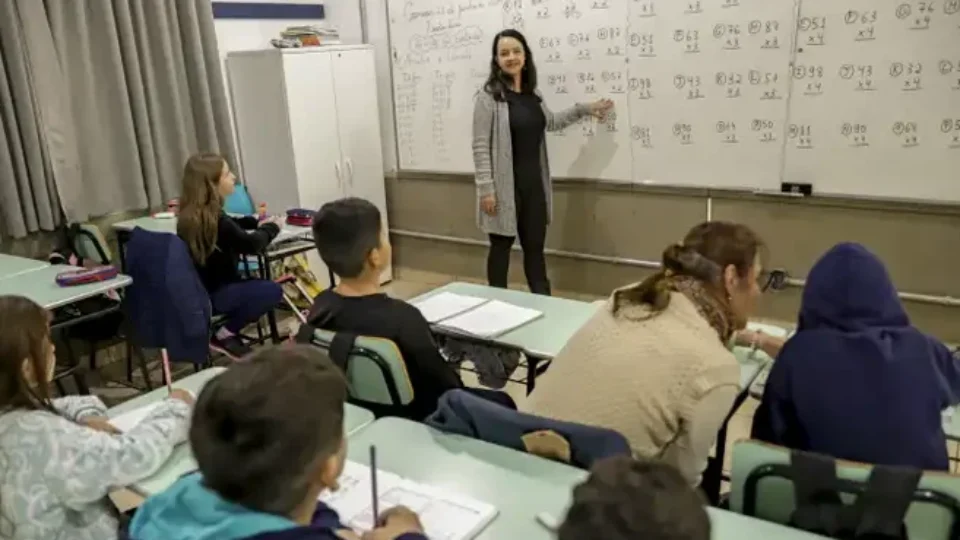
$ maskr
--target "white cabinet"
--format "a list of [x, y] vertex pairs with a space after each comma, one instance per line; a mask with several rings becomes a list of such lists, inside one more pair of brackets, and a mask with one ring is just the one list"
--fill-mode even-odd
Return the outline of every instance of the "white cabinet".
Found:
[[[256, 202], [265, 202], [269, 213], [279, 213], [294, 207], [316, 210], [325, 203], [346, 196], [362, 197], [374, 203], [381, 211], [384, 228], [388, 228], [373, 47], [368, 45], [232, 52], [226, 58], [244, 180]], [[314, 251], [308, 257], [312, 271], [323, 281], [328, 272]], [[388, 268], [382, 277], [383, 282], [391, 280], [392, 270]]]

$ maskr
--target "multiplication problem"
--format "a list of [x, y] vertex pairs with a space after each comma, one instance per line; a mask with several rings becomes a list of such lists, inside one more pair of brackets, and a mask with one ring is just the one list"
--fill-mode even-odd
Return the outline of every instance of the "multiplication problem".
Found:
[[874, 83], [874, 73], [873, 66], [868, 64], [842, 64], [838, 70], [838, 74], [841, 78], [855, 83], [854, 91], [873, 91], [877, 89]]
[[644, 125], [635, 125], [631, 127], [631, 138], [638, 143], [641, 148], [648, 149], [654, 149], [651, 127]]
[[725, 24], [719, 23], [714, 25], [713, 30], [713, 37], [721, 42], [721, 50], [739, 50], [741, 47], [740, 42], [741, 32], [741, 26], [738, 24]]
[[682, 92], [683, 92], [685, 99], [692, 100], [702, 99], [706, 97], [701, 90], [701, 78], [697, 75], [689, 75], [679, 74], [674, 76], [674, 87]]
[[738, 98], [742, 96], [741, 87], [743, 83], [743, 78], [742, 74], [735, 72], [717, 72], [714, 77], [714, 81], [716, 85], [724, 89], [724, 96], [727, 98]]
[[950, 149], [960, 149], [960, 118], [946, 118], [941, 121], [940, 131], [947, 137], [947, 144]]
[[599, 78], [609, 94], [626, 94], [628, 87], [628, 82], [626, 77], [622, 71], [614, 70], [604, 70], [600, 72]]
[[875, 30], [878, 17], [878, 10], [865, 10], [861, 11], [855, 10], [848, 10], [844, 15], [844, 21], [845, 25], [855, 30], [854, 41], [872, 41], [876, 39]]
[[780, 79], [780, 74], [776, 72], [763, 71], [753, 69], [748, 72], [748, 80], [751, 86], [761, 88], [760, 100], [778, 100], [783, 98], [777, 86]]
[[724, 144], [737, 144], [740, 142], [737, 136], [737, 126], [735, 122], [722, 120], [717, 122], [715, 128], [717, 133], [720, 137], [720, 142]]
[[895, 10], [895, 14], [896, 18], [904, 22], [909, 30], [929, 30], [932, 22], [938, 0], [918, 0], [920, 1], [905, 2], [899, 3]]
[[652, 79], [643, 77], [631, 77], [628, 86], [630, 91], [637, 99], [645, 100], [654, 99]]
[[918, 62], [893, 62], [890, 66], [890, 77], [898, 81], [902, 81], [899, 85], [901, 91], [918, 91], [922, 89], [921, 78], [923, 67], [922, 63]]
[[544, 36], [539, 39], [538, 43], [541, 50], [545, 53], [544, 62], [553, 64], [562, 63], [563, 59], [560, 49], [563, 45], [563, 40], [559, 37], [554, 37]]
[[756, 118], [751, 120], [750, 128], [751, 132], [757, 136], [757, 140], [762, 143], [772, 143], [777, 141], [777, 126], [776, 121], [764, 118]]
[[693, 54], [700, 53], [700, 36], [698, 30], [678, 29], [674, 31], [673, 37], [674, 41], [682, 45], [684, 53]]
[[681, 122], [677, 122], [673, 124], [672, 132], [674, 137], [677, 142], [682, 145], [690, 145], [694, 144], [693, 133], [693, 128], [692, 124]]
[[629, 39], [629, 46], [636, 51], [632, 54], [636, 57], [643, 58], [656, 58], [656, 53], [654, 33], [643, 33], [635, 32], [630, 34]]
[[866, 124], [853, 122], [843, 122], [840, 127], [840, 133], [848, 142], [849, 146], [856, 148], [867, 147], [869, 146], [869, 142], [867, 138], [868, 129]]
[[813, 133], [812, 126], [808, 124], [790, 124], [788, 128], [788, 138], [795, 143], [796, 149], [814, 149]]
[[916, 121], [897, 121], [892, 125], [891, 130], [895, 136], [899, 138], [903, 148], [911, 148], [919, 146], [919, 127]]
[[826, 44], [826, 38], [827, 18], [824, 16], [802, 16], [798, 21], [798, 29], [800, 33], [798, 37], [798, 45], [814, 47], [823, 46]]
[[954, 61], [947, 59], [942, 59], [938, 64], [938, 70], [941, 75], [950, 79], [950, 88], [955, 91], [960, 91], [960, 60]]
[[567, 74], [549, 74], [546, 78], [548, 88], [550, 88], [554, 94], [563, 95], [569, 93], [567, 82]]
[[793, 66], [793, 78], [802, 82], [803, 87], [802, 92], [804, 96], [818, 96], [823, 94], [823, 85], [824, 69], [822, 65], [802, 64], [797, 64]]
[[773, 20], [751, 20], [747, 26], [747, 31], [750, 36], [758, 36], [763, 40], [760, 46], [761, 49], [780, 49], [780, 39], [779, 35], [780, 29], [780, 25], [779, 21]]

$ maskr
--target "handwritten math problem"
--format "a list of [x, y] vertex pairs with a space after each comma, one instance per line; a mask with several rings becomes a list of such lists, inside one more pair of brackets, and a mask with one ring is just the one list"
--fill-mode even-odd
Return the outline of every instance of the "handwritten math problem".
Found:
[[799, 9], [793, 0], [401, 0], [389, 2], [396, 134], [403, 169], [472, 173], [473, 167], [471, 142], [473, 102], [489, 75], [492, 37], [504, 27], [524, 32], [537, 67], [539, 87], [545, 104], [556, 113], [577, 103], [609, 98], [615, 102], [613, 113], [601, 120], [591, 118], [548, 135], [551, 170], [555, 176], [620, 180], [654, 180], [669, 184], [765, 187], [788, 175], [805, 175], [829, 162], [848, 172], [849, 180], [829, 179], [841, 192], [879, 170], [888, 176], [917, 166], [938, 156], [960, 162], [960, 53], [948, 43], [960, 43], [960, 0], [799, 0]]

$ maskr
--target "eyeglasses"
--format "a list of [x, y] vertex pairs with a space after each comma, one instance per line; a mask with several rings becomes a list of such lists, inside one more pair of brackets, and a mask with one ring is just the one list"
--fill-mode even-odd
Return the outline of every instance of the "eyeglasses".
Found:
[[761, 292], [765, 292], [768, 290], [779, 291], [785, 289], [786, 287], [789, 276], [786, 270], [780, 269], [774, 269], [776, 270], [764, 271], [758, 276], [758, 282]]

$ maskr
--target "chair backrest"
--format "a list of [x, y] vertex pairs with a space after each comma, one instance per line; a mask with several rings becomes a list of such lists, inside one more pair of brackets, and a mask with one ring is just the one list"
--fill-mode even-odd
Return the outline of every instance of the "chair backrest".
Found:
[[80, 257], [86, 260], [94, 261], [98, 264], [103, 265], [107, 265], [112, 263], [112, 254], [108, 243], [99, 228], [95, 225], [91, 223], [71, 224], [69, 234], [74, 252]]
[[256, 208], [244, 184], [236, 184], [234, 192], [224, 200], [224, 211], [229, 214], [251, 215], [256, 213]]
[[[414, 391], [400, 350], [392, 341], [382, 338], [358, 336], [348, 358], [346, 373], [350, 397], [361, 402], [393, 406], [407, 406], [414, 400]], [[312, 343], [329, 351], [335, 335], [332, 331], [318, 329], [314, 333]]]
[[[771, 473], [778, 466], [790, 465], [791, 454], [789, 449], [755, 441], [739, 441], [734, 445], [730, 503], [731, 510], [777, 523], [788, 524], [795, 508], [794, 485], [789, 479]], [[907, 512], [905, 522], [910, 540], [957, 540], [960, 533], [960, 476], [937, 472], [925, 472], [920, 480], [914, 499]], [[864, 485], [873, 469], [870, 465], [836, 460], [837, 478]], [[854, 496], [841, 496], [848, 502]]]

